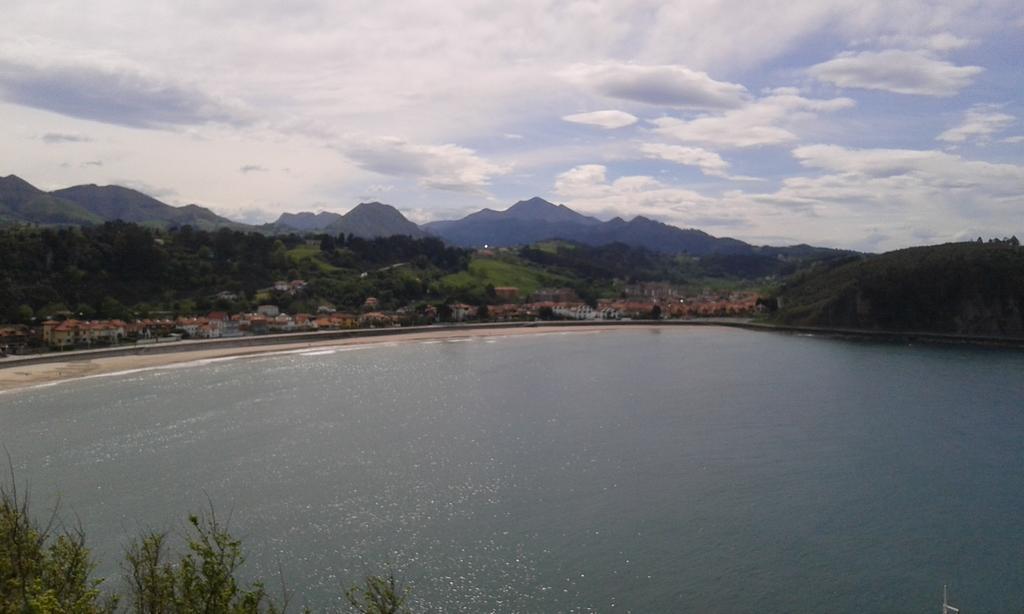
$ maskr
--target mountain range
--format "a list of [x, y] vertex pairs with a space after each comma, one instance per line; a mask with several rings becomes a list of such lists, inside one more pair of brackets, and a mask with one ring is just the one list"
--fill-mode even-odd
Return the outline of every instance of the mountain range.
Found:
[[637, 216], [628, 221], [618, 217], [605, 221], [583, 215], [563, 205], [556, 205], [536, 196], [528, 200], [520, 201], [503, 211], [485, 209], [458, 220], [430, 222], [421, 226], [425, 231], [441, 238], [451, 244], [464, 247], [503, 247], [530, 244], [549, 239], [561, 239], [594, 246], [620, 243], [657, 252], [673, 254], [737, 256], [805, 257], [840, 251], [803, 245], [783, 247], [755, 246], [736, 239], [716, 237], [697, 229], [684, 229], [641, 216]]
[[275, 222], [263, 225], [260, 230], [271, 234], [308, 233], [349, 234], [364, 238], [370, 238], [403, 235], [419, 238], [425, 237], [426, 233], [418, 226], [406, 218], [393, 206], [377, 202], [361, 203], [344, 215], [331, 212], [319, 212], [282, 213]]
[[594, 246], [616, 243], [672, 254], [735, 256], [805, 257], [840, 251], [803, 245], [784, 247], [755, 246], [736, 239], [716, 237], [697, 229], [684, 229], [640, 216], [627, 221], [620, 218], [604, 221], [581, 214], [564, 205], [556, 205], [538, 197], [520, 201], [505, 210], [484, 209], [457, 220], [437, 221], [418, 226], [403, 216], [396, 208], [379, 202], [361, 203], [344, 215], [330, 212], [284, 213], [274, 222], [255, 227], [233, 221], [198, 205], [172, 206], [132, 189], [119, 186], [80, 185], [50, 192], [42, 191], [20, 178], [12, 175], [0, 179], [0, 223], [25, 223], [47, 225], [84, 225], [119, 220], [163, 228], [187, 225], [209, 230], [223, 227], [269, 234], [310, 233], [349, 234], [365, 238], [400, 235], [416, 237], [435, 236], [450, 244], [465, 247], [502, 247], [532, 244], [542, 240], [561, 239]]
[[250, 227], [218, 215], [206, 208], [192, 204], [179, 207], [171, 206], [133, 189], [117, 186], [80, 185], [50, 192], [42, 191], [17, 176], [0, 177], [0, 223], [25, 223], [45, 225], [72, 225], [93, 224], [116, 220], [163, 228], [188, 225], [207, 230], [222, 227], [244, 229]]

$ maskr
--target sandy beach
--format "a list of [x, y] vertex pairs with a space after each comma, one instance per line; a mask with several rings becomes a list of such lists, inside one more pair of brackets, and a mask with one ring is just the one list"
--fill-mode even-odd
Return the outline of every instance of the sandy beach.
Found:
[[407, 332], [395, 330], [395, 334], [366, 337], [335, 338], [318, 341], [279, 342], [241, 347], [216, 347], [149, 354], [96, 357], [80, 357], [63, 361], [36, 363], [0, 363], [0, 393], [70, 380], [221, 358], [255, 356], [324, 348], [360, 345], [408, 343], [425, 341], [538, 334], [574, 334], [613, 330], [610, 325], [583, 325], [566, 329], [514, 327], [477, 329], [458, 328]]

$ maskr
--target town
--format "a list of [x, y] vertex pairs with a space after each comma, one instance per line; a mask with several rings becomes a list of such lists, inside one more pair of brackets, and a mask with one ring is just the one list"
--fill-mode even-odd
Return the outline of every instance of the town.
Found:
[[[593, 304], [582, 301], [572, 288], [542, 288], [523, 298], [517, 287], [498, 287], [494, 289], [496, 303], [475, 305], [447, 302], [437, 304], [421, 303], [383, 311], [376, 297], [368, 297], [358, 312], [340, 311], [327, 302], [320, 304], [315, 313], [285, 313], [275, 304], [260, 304], [254, 312], [234, 313], [214, 311], [201, 315], [167, 313], [129, 321], [119, 319], [97, 320], [81, 319], [69, 311], [51, 314], [39, 323], [0, 325], [0, 356], [131, 344], [142, 345], [180, 341], [186, 339], [211, 339], [325, 330], [392, 327], [471, 322], [514, 322], [544, 320], [595, 320], [678, 319], [721, 317], [750, 317], [765, 310], [765, 303], [753, 292], [713, 292], [707, 289], [696, 295], [687, 295], [681, 287], [660, 281], [627, 285], [619, 298], [598, 300]], [[283, 292], [300, 292], [305, 283], [301, 280], [275, 282], [274, 289]]]

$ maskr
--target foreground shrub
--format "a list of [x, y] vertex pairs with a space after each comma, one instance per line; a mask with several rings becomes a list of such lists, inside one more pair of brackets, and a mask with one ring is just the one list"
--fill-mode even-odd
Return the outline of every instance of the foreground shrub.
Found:
[[5, 488], [0, 484], [0, 613], [5, 614], [65, 614], [96, 614], [116, 611], [116, 599], [104, 597], [99, 587], [102, 581], [90, 578], [94, 567], [81, 530], [56, 529], [57, 515], [53, 514], [46, 525], [40, 525], [30, 516], [28, 496], [20, 498], [16, 487]]
[[[288, 610], [288, 594], [283, 588], [278, 602], [271, 598], [260, 580], [246, 585], [238, 579], [238, 571], [245, 561], [240, 541], [232, 536], [211, 509], [207, 514], [190, 516], [185, 552], [177, 555], [170, 550], [166, 533], [152, 532], [139, 537], [127, 547], [123, 564], [125, 584], [123, 596], [100, 589], [104, 580], [91, 577], [95, 567], [85, 543], [85, 536], [81, 528], [59, 528], [56, 509], [45, 526], [38, 524], [30, 514], [28, 497], [20, 497], [16, 487], [0, 486], [0, 614], [111, 614], [122, 611], [138, 614], [282, 614]], [[390, 573], [387, 577], [372, 576], [343, 592], [350, 611], [359, 614], [411, 614], [407, 605], [408, 593]]]

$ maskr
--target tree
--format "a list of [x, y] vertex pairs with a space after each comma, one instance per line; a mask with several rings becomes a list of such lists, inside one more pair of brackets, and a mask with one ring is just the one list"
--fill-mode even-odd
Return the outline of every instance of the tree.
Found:
[[141, 614], [184, 614], [198, 612], [233, 614], [274, 614], [282, 611], [269, 597], [262, 583], [257, 581], [244, 588], [235, 575], [244, 561], [239, 540], [231, 536], [219, 522], [212, 510], [205, 516], [189, 516], [190, 532], [187, 544], [187, 552], [174, 562], [169, 561], [165, 533], [151, 533], [131, 544], [126, 552], [125, 569], [130, 591], [129, 598], [134, 612]]
[[280, 239], [274, 240], [271, 256], [271, 265], [279, 271], [286, 271], [289, 266], [289, 261], [287, 253], [287, 249], [284, 244]]
[[115, 612], [116, 600], [103, 598], [99, 587], [102, 581], [90, 578], [94, 567], [81, 530], [55, 531], [56, 511], [45, 526], [37, 524], [29, 514], [28, 497], [20, 498], [16, 486], [8, 488], [0, 485], [0, 612], [34, 614], [98, 614]]
[[80, 303], [75, 310], [75, 317], [83, 319], [87, 319], [87, 320], [95, 318], [96, 312], [92, 305], [85, 303]]
[[18, 321], [24, 324], [29, 324], [34, 316], [34, 311], [30, 306], [25, 304], [21, 304], [17, 309], [16, 317]]
[[119, 300], [109, 296], [102, 300], [99, 311], [100, 316], [107, 319], [129, 319], [128, 310]]
[[366, 577], [363, 586], [354, 586], [345, 591], [345, 597], [353, 611], [359, 614], [408, 614], [412, 611], [406, 606], [408, 591], [398, 585], [392, 572], [386, 577], [372, 576]]
[[329, 253], [334, 251], [337, 247], [337, 243], [333, 235], [327, 234], [321, 238], [320, 247], [321, 251]]
[[[166, 533], [149, 533], [131, 543], [126, 550], [123, 566], [125, 577], [124, 611], [134, 614], [281, 614], [288, 609], [288, 594], [282, 594], [280, 605], [271, 599], [260, 580], [244, 585], [237, 577], [244, 560], [240, 542], [219, 522], [212, 509], [207, 514], [190, 516], [186, 552], [180, 556], [171, 552]], [[100, 588], [104, 580], [92, 578], [94, 568], [82, 529], [58, 532], [54, 528], [58, 523], [56, 509], [45, 526], [39, 525], [31, 516], [27, 497], [20, 497], [16, 487], [0, 485], [0, 614], [113, 614], [122, 600], [117, 594], [104, 595]], [[343, 591], [352, 612], [359, 614], [411, 614], [408, 604], [409, 591], [397, 582], [392, 572], [385, 576], [367, 576], [361, 584]]]
[[479, 321], [485, 320], [489, 319], [490, 314], [489, 313], [489, 309], [486, 303], [479, 305], [477, 313]]

